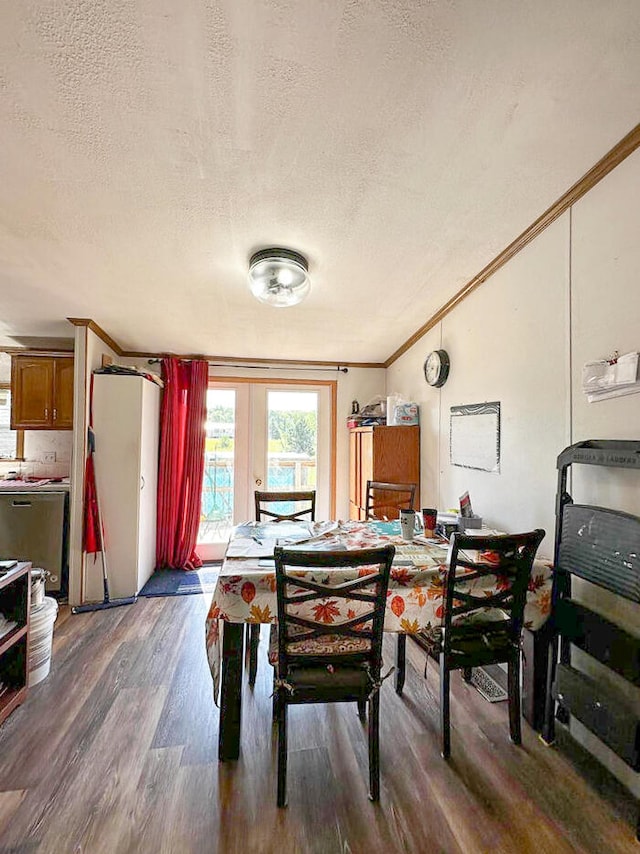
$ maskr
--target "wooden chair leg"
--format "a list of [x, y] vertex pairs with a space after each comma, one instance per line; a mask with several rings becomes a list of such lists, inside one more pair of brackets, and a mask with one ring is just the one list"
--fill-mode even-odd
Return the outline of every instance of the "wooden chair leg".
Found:
[[366, 711], [367, 703], [366, 699], [362, 699], [357, 701], [358, 713], [359, 717], [362, 722], [365, 722], [367, 717]]
[[406, 670], [406, 634], [402, 633], [397, 633], [397, 656], [396, 665], [395, 688], [397, 694], [401, 696], [405, 680]]
[[278, 704], [278, 752], [277, 775], [277, 807], [286, 807], [286, 788], [287, 766], [287, 718], [288, 704], [284, 698], [280, 697]]
[[379, 691], [375, 691], [369, 699], [369, 718], [368, 729], [369, 751], [369, 771], [370, 789], [369, 796], [370, 800], [375, 802], [379, 800], [380, 792], [379, 744]]
[[466, 667], [462, 669], [462, 675], [463, 679], [466, 683], [470, 683], [471, 682], [472, 674], [473, 671], [471, 667]]
[[249, 645], [249, 683], [252, 687], [255, 684], [257, 673], [258, 655], [258, 651], [260, 636], [260, 624], [250, 624]]
[[508, 696], [509, 714], [510, 736], [513, 743], [517, 744], [521, 744], [521, 723], [520, 680], [519, 653], [508, 662]]
[[441, 754], [446, 760], [450, 755], [450, 672], [446, 664], [444, 654], [440, 654], [440, 713], [441, 735]]

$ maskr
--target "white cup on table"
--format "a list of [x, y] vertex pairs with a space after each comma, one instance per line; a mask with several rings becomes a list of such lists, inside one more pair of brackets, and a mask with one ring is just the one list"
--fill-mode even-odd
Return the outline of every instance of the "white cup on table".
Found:
[[400, 512], [400, 525], [402, 538], [409, 541], [413, 540], [415, 533], [421, 530], [418, 513], [417, 515], [415, 511], [403, 509]]

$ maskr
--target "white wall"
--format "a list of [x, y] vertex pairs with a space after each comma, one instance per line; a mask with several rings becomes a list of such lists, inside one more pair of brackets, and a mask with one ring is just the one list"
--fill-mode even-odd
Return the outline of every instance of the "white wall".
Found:
[[69, 597], [69, 603], [73, 605], [101, 599], [103, 595], [102, 576], [100, 557], [86, 559], [82, 549], [84, 485], [84, 475], [87, 450], [87, 428], [89, 421], [89, 396], [91, 372], [101, 365], [103, 354], [115, 359], [116, 354], [87, 326], [75, 326], [74, 416], [73, 453], [71, 473], [70, 511]]
[[[441, 509], [456, 509], [460, 495], [469, 490], [475, 512], [494, 528], [512, 531], [543, 527], [548, 533], [541, 552], [552, 555], [555, 478], [555, 457], [569, 441], [569, 355], [565, 332], [568, 320], [569, 217], [567, 213], [475, 292], [388, 370], [388, 388], [406, 387], [415, 399], [421, 401], [423, 493]], [[451, 466], [449, 458], [449, 426], [451, 406], [499, 401], [501, 406], [501, 466], [498, 474]], [[427, 386], [421, 367], [429, 351], [441, 347], [448, 352], [451, 362], [449, 378], [441, 390]]]
[[439, 438], [442, 398], [439, 391], [428, 386], [424, 379], [423, 365], [427, 354], [432, 350], [441, 348], [441, 326], [439, 325], [424, 336], [419, 343], [412, 348], [387, 370], [386, 389], [388, 394], [398, 394], [409, 401], [418, 403], [420, 418], [421, 456], [421, 482], [420, 486], [421, 506], [426, 507], [438, 507], [444, 510], [449, 504], [440, 494], [440, 457]]
[[[572, 250], [573, 441], [592, 438], [640, 439], [640, 394], [633, 395], [589, 404], [580, 389], [581, 369], [584, 362], [608, 356], [616, 350], [623, 353], [640, 349], [640, 246], [638, 225], [640, 221], [640, 151], [637, 151], [573, 207]], [[584, 498], [640, 515], [640, 484], [632, 472], [618, 472], [612, 477], [606, 469], [584, 468], [579, 472]]]
[[337, 459], [336, 508], [338, 519], [349, 519], [349, 434], [346, 424], [347, 418], [351, 411], [352, 400], [357, 400], [361, 408], [378, 395], [385, 396], [385, 370], [379, 369], [349, 368], [349, 373], [339, 375], [337, 401]]
[[[468, 488], [476, 511], [491, 525], [510, 532], [544, 526], [548, 533], [540, 552], [551, 556], [553, 547], [557, 454], [570, 443], [591, 438], [640, 438], [640, 394], [589, 404], [581, 390], [581, 369], [583, 362], [640, 349], [640, 242], [637, 235], [640, 218], [640, 151], [636, 151], [573, 207], [471, 295], [388, 370], [387, 388], [405, 390], [422, 403], [422, 459], [424, 496], [433, 496], [440, 508], [456, 506], [458, 498]], [[454, 467], [449, 462], [449, 409], [453, 405], [499, 400], [501, 407], [501, 472], [493, 474]], [[637, 472], [576, 467], [570, 487], [575, 499], [640, 514], [640, 479]], [[640, 635], [640, 607], [578, 584], [575, 594]], [[442, 346], [451, 356], [450, 378], [440, 391], [429, 389], [421, 378], [421, 366], [429, 350]], [[640, 794], [638, 776], [576, 724], [573, 729], [636, 794]]]

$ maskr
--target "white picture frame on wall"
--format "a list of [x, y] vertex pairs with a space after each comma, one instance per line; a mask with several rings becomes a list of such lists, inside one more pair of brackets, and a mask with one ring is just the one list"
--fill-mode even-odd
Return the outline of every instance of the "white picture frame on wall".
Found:
[[455, 466], [496, 473], [500, 473], [500, 403], [495, 401], [476, 404], [470, 404], [450, 407], [450, 463]]

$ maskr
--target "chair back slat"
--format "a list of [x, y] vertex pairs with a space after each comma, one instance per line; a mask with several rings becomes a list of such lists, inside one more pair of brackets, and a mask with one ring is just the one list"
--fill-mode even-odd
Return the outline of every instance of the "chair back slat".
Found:
[[[306, 491], [254, 491], [256, 521], [295, 521], [302, 520], [315, 521], [316, 495], [316, 490]], [[304, 502], [306, 506], [287, 513], [272, 508], [276, 503], [295, 502], [296, 506]]]
[[[536, 551], [545, 534], [543, 530], [537, 529], [529, 533], [482, 537], [454, 533], [451, 540], [451, 556], [444, 594], [443, 635], [443, 651], [448, 654], [456, 640], [472, 634], [506, 634], [513, 644], [518, 644], [522, 628], [527, 589]], [[478, 560], [474, 561], [469, 552], [477, 554]], [[486, 592], [481, 588], [486, 579]], [[468, 589], [473, 582], [474, 590]]]
[[413, 483], [396, 483], [368, 480], [366, 489], [365, 506], [365, 514], [367, 520], [398, 518], [400, 509], [414, 509], [415, 496], [417, 485]]
[[[318, 628], [318, 624], [314, 621], [310, 621], [290, 614], [287, 620], [285, 630], [288, 642], [317, 637], [326, 634], [326, 627]], [[364, 628], [354, 629], [353, 627], [363, 625], [363, 620], [360, 616], [349, 621], [340, 624], [339, 632], [331, 632], [332, 635], [337, 634], [344, 636], [369, 639], [373, 638], [373, 630]], [[304, 632], [296, 632], [290, 633], [289, 628], [293, 625], [297, 626], [305, 630]]]
[[[393, 546], [387, 545], [381, 548], [330, 552], [309, 551], [276, 547], [275, 553], [278, 617], [278, 671], [281, 678], [285, 678], [291, 667], [322, 665], [326, 666], [357, 662], [366, 663], [374, 680], [380, 675], [382, 635], [390, 568], [396, 550]], [[335, 639], [358, 641], [337, 653], [332, 651], [332, 643]], [[316, 643], [312, 649], [304, 649], [305, 642], [325, 640], [327, 645], [320, 654]], [[311, 573], [312, 577], [301, 577], [302, 572]], [[356, 571], [356, 578], [347, 577]]]

